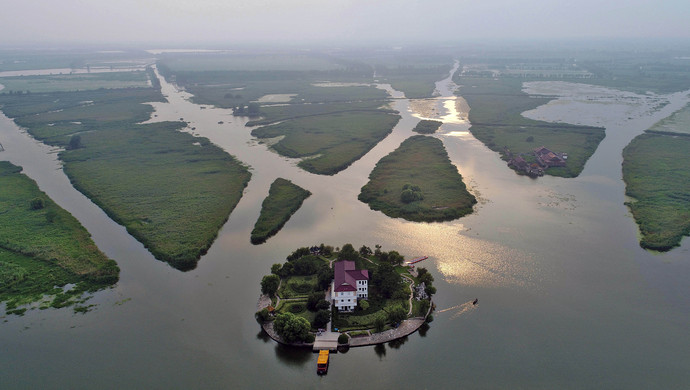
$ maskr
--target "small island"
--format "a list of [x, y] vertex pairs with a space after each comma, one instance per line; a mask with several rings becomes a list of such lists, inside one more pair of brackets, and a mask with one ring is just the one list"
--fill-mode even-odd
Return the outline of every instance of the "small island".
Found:
[[432, 134], [436, 132], [440, 127], [443, 123], [441, 121], [433, 120], [421, 120], [413, 129], [413, 131], [422, 134]]
[[437, 291], [433, 285], [433, 276], [424, 268], [415, 269], [396, 251], [383, 252], [377, 244], [373, 250], [365, 245], [356, 250], [349, 242], [340, 249], [325, 245], [299, 248], [289, 255], [285, 264], [274, 264], [271, 268], [271, 274], [264, 276], [261, 282], [261, 292], [256, 319], [271, 338], [283, 344], [320, 349], [332, 349], [338, 346], [360, 346], [384, 343], [409, 335], [430, 319], [432, 304], [431, 297]]
[[436, 138], [420, 135], [416, 135], [404, 141], [400, 147], [379, 161], [369, 176], [369, 182], [362, 188], [358, 199], [369, 205], [371, 209], [381, 211], [388, 216], [418, 222], [429, 222], [454, 220], [472, 212], [476, 199], [467, 189], [458, 170], [451, 162], [442, 142]]
[[311, 192], [302, 188], [283, 178], [278, 178], [272, 184], [269, 191], [269, 195], [265, 199], [263, 203], [260, 215], [251, 233], [251, 240], [252, 244], [259, 244], [263, 243], [269, 238], [277, 233], [297, 210], [301, 207], [303, 201], [311, 195]]

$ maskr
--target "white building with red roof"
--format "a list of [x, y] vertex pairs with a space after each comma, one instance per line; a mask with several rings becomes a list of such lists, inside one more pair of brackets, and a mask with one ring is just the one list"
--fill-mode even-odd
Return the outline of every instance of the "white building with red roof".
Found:
[[331, 297], [336, 308], [340, 311], [352, 311], [357, 305], [358, 299], [368, 299], [368, 285], [369, 275], [368, 270], [357, 270], [354, 261], [342, 260], [334, 263], [334, 279], [331, 288]]

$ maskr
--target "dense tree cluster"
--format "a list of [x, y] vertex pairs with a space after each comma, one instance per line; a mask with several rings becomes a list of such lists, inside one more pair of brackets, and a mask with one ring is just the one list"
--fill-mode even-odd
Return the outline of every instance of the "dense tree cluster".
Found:
[[310, 323], [305, 318], [300, 317], [288, 312], [288, 313], [279, 314], [274, 321], [274, 328], [277, 333], [285, 342], [290, 343], [304, 341], [306, 341], [309, 335], [309, 331], [311, 327]]

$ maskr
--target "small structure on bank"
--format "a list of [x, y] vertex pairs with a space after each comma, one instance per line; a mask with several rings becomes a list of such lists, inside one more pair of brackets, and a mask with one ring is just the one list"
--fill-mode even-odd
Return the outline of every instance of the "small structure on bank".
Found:
[[534, 154], [538, 162], [541, 166], [546, 168], [551, 167], [564, 167], [566, 164], [567, 154], [558, 154], [551, 151], [545, 147], [541, 146], [542, 147], [534, 149]]
[[358, 299], [368, 299], [368, 283], [369, 277], [368, 270], [357, 270], [354, 261], [342, 260], [334, 263], [334, 279], [331, 288], [331, 295], [334, 304], [339, 311], [346, 312], [353, 311], [357, 305]]

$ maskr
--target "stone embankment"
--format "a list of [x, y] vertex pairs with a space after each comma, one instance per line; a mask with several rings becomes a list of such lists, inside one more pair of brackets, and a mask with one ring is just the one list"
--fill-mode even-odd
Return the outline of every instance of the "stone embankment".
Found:
[[[426, 320], [422, 317], [415, 317], [403, 321], [397, 328], [378, 333], [372, 333], [369, 330], [369, 336], [362, 336], [350, 337], [348, 346], [352, 347], [367, 346], [386, 343], [398, 339], [405, 337], [413, 333], [419, 329]], [[273, 340], [282, 344], [298, 347], [312, 347], [314, 343], [287, 343], [283, 341], [273, 328], [273, 322], [266, 322], [261, 325], [263, 329]], [[257, 305], [257, 311], [261, 310], [271, 304], [271, 299], [265, 295], [261, 295]]]

